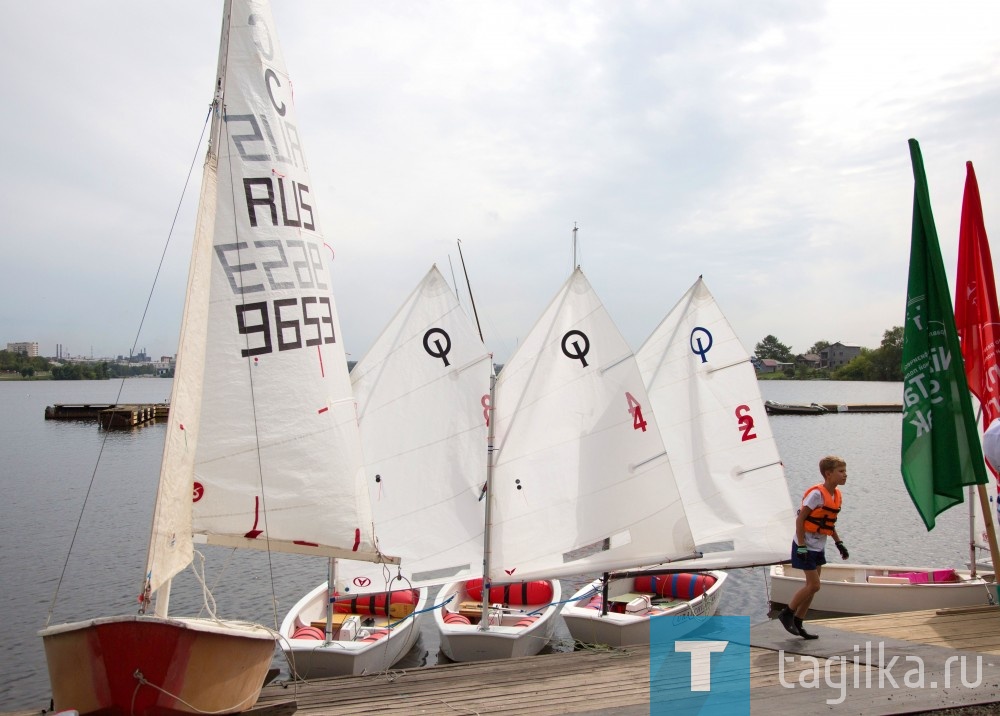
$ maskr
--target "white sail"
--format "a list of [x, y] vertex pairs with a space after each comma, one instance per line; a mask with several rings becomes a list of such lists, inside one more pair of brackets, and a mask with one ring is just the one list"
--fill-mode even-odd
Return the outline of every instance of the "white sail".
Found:
[[720, 551], [707, 552], [693, 566], [702, 569], [770, 564], [788, 560], [794, 525], [794, 514], [779, 453], [768, 422], [750, 357], [700, 277], [635, 354], [637, 359], [683, 501], [695, 541], [700, 549], [712, 543], [732, 543]]
[[210, 543], [376, 560], [358, 427], [327, 260], [331, 255], [320, 230], [314, 194], [294, 111], [293, 94], [267, 3], [254, 0], [233, 1], [231, 26], [224, 31], [218, 89], [210, 152], [206, 162], [165, 447], [148, 564], [148, 589], [154, 590], [191, 561], [191, 534]]
[[694, 543], [635, 358], [582, 272], [577, 268], [500, 373], [496, 389], [496, 459], [491, 490], [493, 500], [489, 578], [496, 582], [549, 578], [656, 563], [692, 555]]
[[400, 574], [413, 586], [426, 586], [482, 574], [483, 514], [482, 489], [486, 473], [486, 408], [492, 364], [474, 325], [459, 305], [457, 297], [436, 267], [432, 267], [351, 374], [358, 407], [369, 488], [381, 550], [401, 559], [400, 567], [389, 570], [352, 561], [337, 562], [338, 588], [342, 593], [386, 589], [386, 577]]

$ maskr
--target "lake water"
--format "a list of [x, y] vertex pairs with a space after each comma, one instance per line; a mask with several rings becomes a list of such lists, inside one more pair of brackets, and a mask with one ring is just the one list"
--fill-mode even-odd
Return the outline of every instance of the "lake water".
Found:
[[[0, 620], [0, 710], [47, 707], [49, 688], [42, 643], [36, 634], [52, 613], [51, 624], [134, 611], [140, 588], [166, 424], [103, 433], [94, 422], [44, 421], [44, 406], [59, 403], [161, 402], [169, 398], [170, 380], [134, 379], [126, 381], [42, 382], [0, 382]], [[793, 501], [819, 479], [817, 461], [826, 454], [838, 454], [847, 461], [849, 478], [844, 490], [845, 508], [837, 528], [850, 549], [852, 561], [961, 567], [967, 555], [968, 528], [966, 506], [959, 506], [942, 515], [934, 532], [927, 534], [903, 486], [899, 471], [901, 415], [897, 414], [830, 414], [822, 416], [773, 416], [770, 420], [783, 460]], [[304, 592], [325, 580], [325, 562], [309, 557], [213, 551], [207, 579], [222, 616], [274, 625]], [[765, 381], [760, 384], [765, 399], [795, 403], [900, 403], [902, 389], [899, 383]], [[734, 571], [727, 583], [719, 613], [749, 615], [755, 624], [766, 619], [768, 598], [765, 568]], [[179, 614], [198, 613], [204, 599], [189, 571], [176, 578], [170, 609]], [[396, 668], [412, 668], [437, 662], [439, 648], [429, 618], [415, 648]], [[561, 626], [550, 649], [572, 649], [567, 630]], [[52, 599], [63, 575], [54, 609]]]

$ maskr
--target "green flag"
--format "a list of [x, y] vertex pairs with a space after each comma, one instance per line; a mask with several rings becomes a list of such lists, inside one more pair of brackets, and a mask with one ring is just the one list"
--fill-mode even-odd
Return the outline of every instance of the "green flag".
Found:
[[963, 501], [963, 485], [987, 483], [982, 451], [964, 371], [948, 286], [933, 218], [921, 154], [917, 140], [910, 139], [909, 144], [915, 182], [910, 260], [902, 358], [904, 381], [901, 470], [905, 484], [928, 530], [934, 528], [936, 515]]

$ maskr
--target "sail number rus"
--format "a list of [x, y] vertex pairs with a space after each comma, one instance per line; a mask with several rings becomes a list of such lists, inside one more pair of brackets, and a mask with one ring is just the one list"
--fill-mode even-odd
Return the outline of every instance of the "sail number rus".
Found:
[[[234, 294], [242, 299], [235, 307], [239, 333], [247, 337], [247, 346], [241, 350], [241, 357], [252, 356], [336, 342], [332, 306], [325, 277], [326, 271], [318, 244], [302, 239], [266, 239], [249, 242], [216, 245], [215, 252]], [[297, 288], [299, 296], [252, 302], [254, 293], [286, 291]], [[327, 295], [300, 295], [304, 290], [322, 292]]]

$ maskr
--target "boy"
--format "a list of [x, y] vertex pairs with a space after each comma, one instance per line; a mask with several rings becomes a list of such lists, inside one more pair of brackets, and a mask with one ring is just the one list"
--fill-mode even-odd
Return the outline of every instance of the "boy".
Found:
[[804, 572], [805, 584], [793, 597], [778, 617], [787, 632], [808, 639], [816, 639], [818, 635], [808, 633], [803, 626], [803, 619], [807, 613], [813, 598], [820, 589], [821, 566], [826, 563], [825, 552], [827, 537], [832, 536], [843, 560], [848, 559], [849, 554], [834, 527], [843, 502], [838, 487], [845, 484], [847, 479], [846, 462], [837, 456], [826, 456], [819, 461], [819, 469], [825, 481], [809, 488], [803, 495], [801, 506], [797, 514], [795, 539], [792, 545], [791, 566]]

